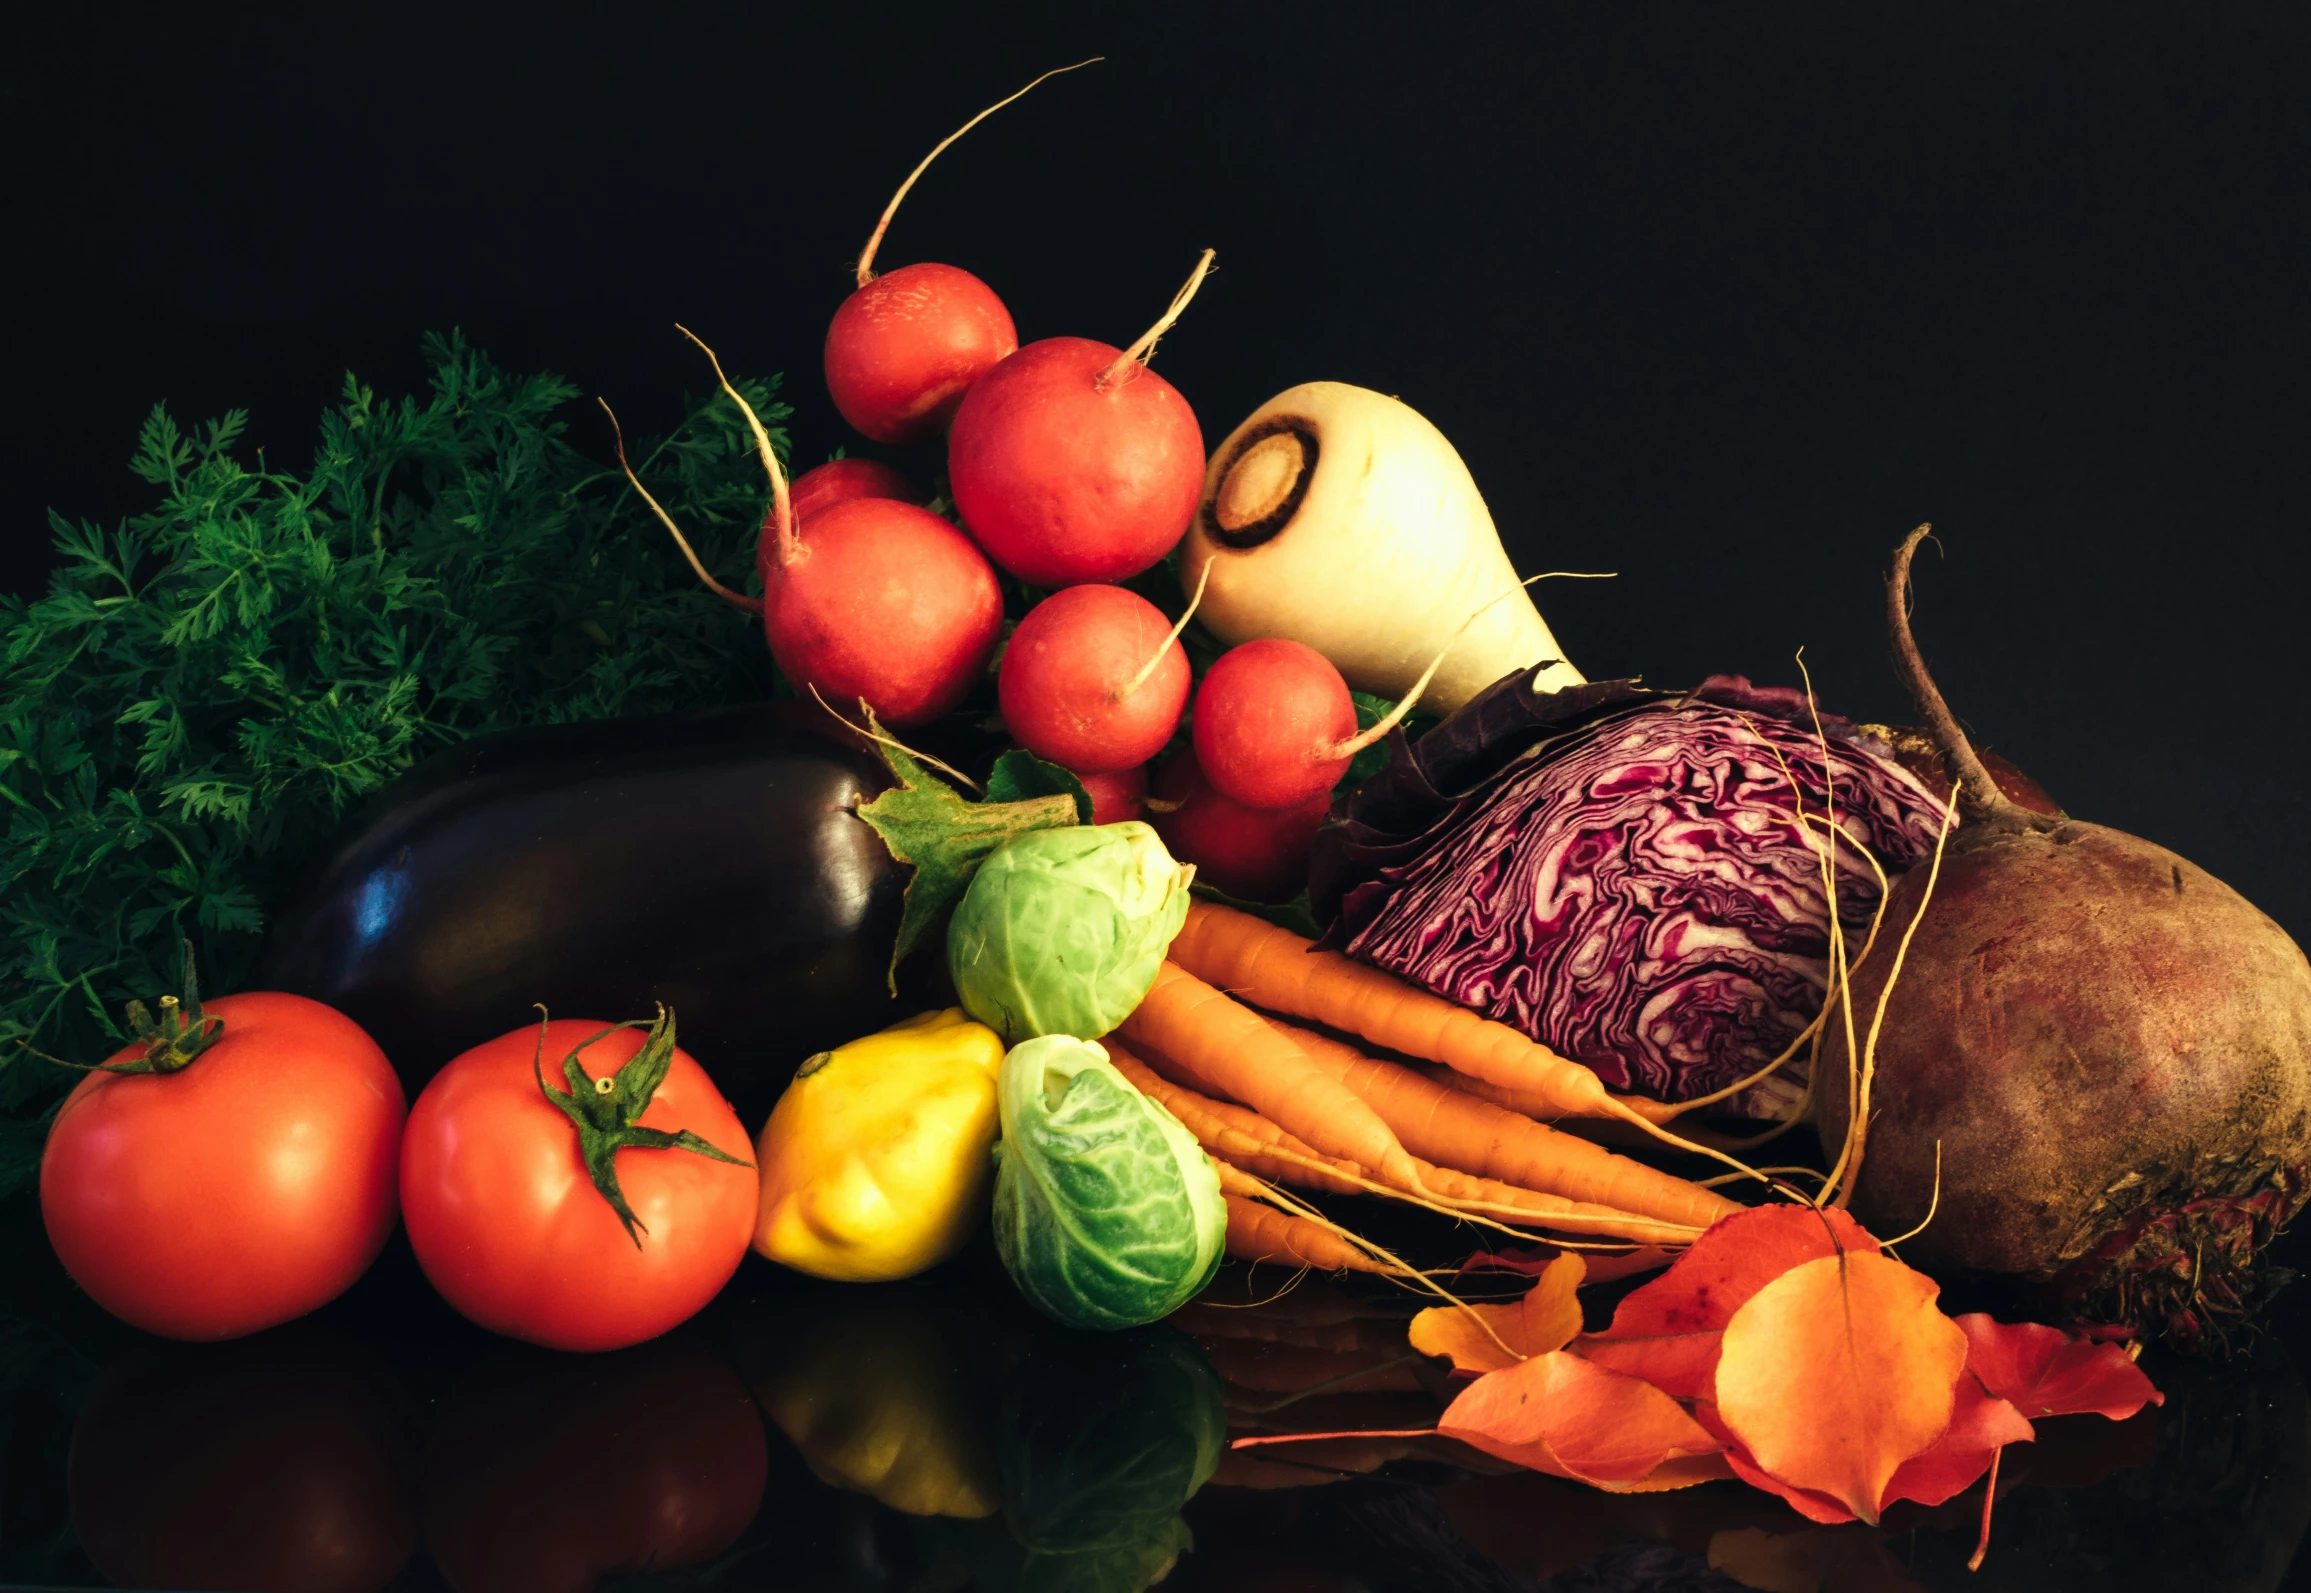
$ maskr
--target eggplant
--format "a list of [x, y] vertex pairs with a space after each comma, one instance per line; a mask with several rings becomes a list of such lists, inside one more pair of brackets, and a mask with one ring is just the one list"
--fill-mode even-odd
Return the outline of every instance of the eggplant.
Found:
[[852, 811], [891, 783], [879, 760], [810, 726], [793, 704], [766, 704], [673, 717], [550, 726], [472, 740], [430, 760], [385, 790], [346, 829], [305, 903], [276, 923], [261, 986], [310, 996], [349, 1014], [378, 1040], [412, 1092], [461, 1051], [537, 1021], [537, 1003], [559, 1016], [616, 1021], [652, 1017], [659, 1002], [674, 1010], [678, 1038], [751, 1122], [765, 1113], [801, 1059], [921, 1010], [921, 991], [894, 1000], [885, 981], [907, 879], [877, 834]]

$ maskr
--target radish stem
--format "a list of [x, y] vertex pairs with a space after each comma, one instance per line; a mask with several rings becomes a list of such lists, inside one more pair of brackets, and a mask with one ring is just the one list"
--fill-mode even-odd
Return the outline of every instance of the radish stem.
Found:
[[1194, 594], [1187, 608], [1166, 637], [1132, 679], [1112, 694], [1112, 700], [1119, 702], [1129, 698], [1149, 678], [1183, 633], [1201, 602], [1209, 580], [1213, 558], [1207, 557]]
[[714, 351], [687, 328], [677, 323], [677, 330], [706, 353], [725, 392], [737, 403], [751, 430], [772, 489], [774, 518], [781, 565], [789, 564], [801, 556], [801, 549], [792, 511], [787, 482], [765, 429], [755, 411], [727, 378]]
[[872, 261], [901, 201], [930, 164], [950, 145], [990, 115], [1022, 97], [1048, 78], [1101, 61], [1105, 57], [1092, 57], [1080, 62], [1046, 72], [1016, 92], [981, 111], [934, 147], [910, 173], [887, 204], [860, 255], [856, 267], [856, 286], [863, 288], [875, 279]]
[[[1334, 744], [1323, 753], [1326, 760], [1351, 757], [1381, 740], [1408, 716], [1448, 657], [1452, 649], [1480, 617], [1500, 601], [1545, 578], [1614, 578], [1615, 572], [1542, 572], [1495, 596], [1469, 615], [1423, 672], [1389, 712], [1367, 730]], [[1207, 580], [1212, 560], [1207, 557], [1204, 574]]]
[[1176, 321], [1192, 299], [1211, 268], [1216, 252], [1208, 247], [1203, 252], [1190, 277], [1158, 320], [1094, 379], [1094, 389], [1104, 390], [1134, 363], [1144, 365], [1150, 359], [1156, 342]]
[[867, 701], [861, 697], [860, 705], [867, 722], [863, 727], [850, 720], [832, 706], [813, 682], [809, 687], [812, 696], [828, 714], [848, 729], [876, 743], [896, 749], [914, 760], [943, 772], [974, 792], [984, 794], [980, 784], [941, 759], [908, 746], [883, 731]]
[[762, 600], [739, 593], [723, 585], [706, 570], [693, 548], [670, 515], [642, 484], [628, 463], [623, 445], [622, 430], [613, 411], [605, 399], [597, 398], [613, 426], [615, 452], [621, 469], [634, 489], [673, 537], [682, 553], [703, 584], [713, 593], [736, 608], [758, 616], [765, 612]]

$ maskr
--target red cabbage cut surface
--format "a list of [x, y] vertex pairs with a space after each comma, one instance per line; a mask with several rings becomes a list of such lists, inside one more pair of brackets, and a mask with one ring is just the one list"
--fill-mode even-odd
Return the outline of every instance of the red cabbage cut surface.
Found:
[[[1928, 854], [1943, 814], [1927, 787], [1841, 721], [1827, 720], [1827, 754], [1800, 697], [1720, 679], [1676, 698], [1613, 683], [1539, 697], [1514, 678], [1483, 694], [1355, 795], [1319, 850], [1316, 903], [1336, 911], [1347, 951], [1498, 1020], [1591, 1067], [1611, 1086], [1674, 1101], [1711, 1093], [1772, 1061], [1821, 1009], [1827, 983], [1830, 909], [1818, 857], [1795, 823], [1798, 808], [1820, 815], [1833, 797], [1842, 826], [1894, 876]], [[1850, 844], [1835, 859], [1837, 912], [1856, 951], [1880, 897], [1876, 875]], [[1803, 1072], [1745, 1100], [1741, 1110], [1770, 1111], [1802, 1084]]]

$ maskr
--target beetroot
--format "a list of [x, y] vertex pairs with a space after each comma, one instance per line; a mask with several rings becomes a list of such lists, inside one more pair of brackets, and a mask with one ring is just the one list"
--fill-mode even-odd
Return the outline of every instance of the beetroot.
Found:
[[[2052, 1288], [2077, 1316], [2127, 1324], [2185, 1346], [2216, 1346], [2251, 1313], [2266, 1285], [2259, 1254], [2303, 1202], [2311, 1159], [2311, 965], [2282, 929], [2228, 886], [2163, 847], [2106, 827], [2030, 810], [2000, 792], [1925, 672], [1904, 616], [1910, 562], [1923, 526], [1896, 551], [1887, 604], [1896, 657], [1959, 785], [1965, 813], [1938, 868], [1915, 867], [1890, 892], [1880, 950], [1854, 972], [1853, 992], [1866, 1120], [1851, 1203], [1874, 1232], [1898, 1235], [1925, 1220], [1935, 1200], [1939, 1146], [1939, 1208], [1903, 1254], [1920, 1265], [2017, 1276]], [[1852, 1097], [1842, 1022], [1833, 1022], [1820, 1074], [1823, 1138], [1834, 1156], [1847, 1139]], [[1889, 951], [1925, 901], [1872, 1047], [1865, 1037], [1895, 962]]]

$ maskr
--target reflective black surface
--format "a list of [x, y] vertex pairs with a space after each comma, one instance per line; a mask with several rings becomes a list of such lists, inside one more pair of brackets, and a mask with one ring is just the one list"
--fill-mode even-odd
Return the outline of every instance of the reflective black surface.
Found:
[[1346, 1437], [1242, 1452], [1222, 1445], [1251, 1433], [1397, 1431], [1430, 1426], [1450, 1384], [1404, 1346], [1409, 1296], [1235, 1269], [1171, 1322], [1124, 1335], [1070, 1334], [1025, 1309], [984, 1246], [926, 1280], [881, 1288], [819, 1285], [752, 1259], [707, 1313], [668, 1338], [608, 1356], [559, 1356], [494, 1339], [459, 1321], [430, 1294], [400, 1241], [352, 1293], [307, 1321], [229, 1345], [166, 1345], [113, 1322], [75, 1292], [47, 1254], [32, 1199], [0, 1204], [0, 1585], [574, 1593], [609, 1587], [813, 1590], [817, 1593], [1133, 1593], [1156, 1582], [1192, 1593], [1601, 1593], [1605, 1590], [2189, 1589], [2217, 1593], [2284, 1588], [2311, 1512], [2311, 1401], [2298, 1368], [2307, 1304], [2282, 1294], [2269, 1334], [2228, 1365], [2145, 1359], [2168, 1402], [2126, 1423], [2064, 1417], [2003, 1461], [1990, 1557], [1968, 1574], [1983, 1499], [1979, 1486], [1934, 1511], [1905, 1507], [1879, 1527], [1817, 1528], [1741, 1484], [1619, 1497], [1513, 1469], [1437, 1439]]

